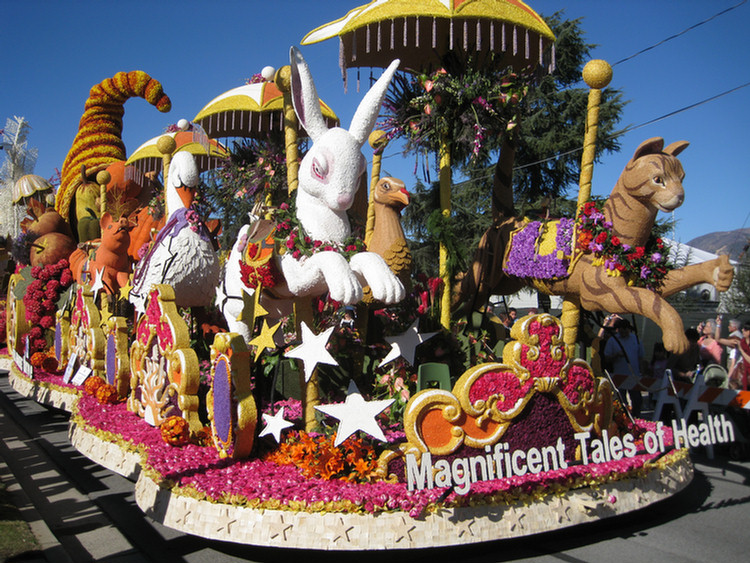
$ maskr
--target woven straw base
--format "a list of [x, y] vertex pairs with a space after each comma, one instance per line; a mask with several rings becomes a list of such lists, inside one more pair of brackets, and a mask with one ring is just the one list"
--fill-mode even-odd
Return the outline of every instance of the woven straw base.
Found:
[[32, 379], [18, 369], [14, 362], [10, 364], [9, 380], [14, 390], [23, 396], [32, 399], [38, 403], [48, 407], [59, 409], [68, 412], [72, 412], [72, 408], [78, 398], [78, 394], [73, 390], [69, 390]]
[[139, 453], [123, 449], [119, 444], [107, 441], [92, 433], [88, 432], [71, 420], [68, 432], [69, 438], [74, 448], [91, 460], [108, 469], [132, 481], [136, 480], [140, 472], [141, 457]]
[[260, 510], [199, 500], [162, 488], [145, 473], [141, 473], [136, 484], [136, 502], [150, 518], [168, 527], [206, 538], [260, 546], [328, 550], [373, 550], [425, 548], [476, 543], [526, 536], [591, 522], [640, 509], [666, 498], [681, 490], [693, 479], [693, 467], [688, 457], [678, 460], [664, 470], [653, 469], [646, 478], [618, 481], [602, 485], [596, 489], [588, 488], [572, 490], [563, 496], [551, 495], [532, 505], [507, 505], [446, 509], [416, 520], [404, 513], [385, 513], [377, 515], [296, 512], [275, 510]]

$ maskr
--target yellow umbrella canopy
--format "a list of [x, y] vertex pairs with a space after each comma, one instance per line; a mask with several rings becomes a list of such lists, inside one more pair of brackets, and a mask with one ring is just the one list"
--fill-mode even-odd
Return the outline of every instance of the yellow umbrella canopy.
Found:
[[[242, 137], [259, 138], [272, 131], [283, 131], [284, 126], [283, 109], [283, 95], [274, 82], [264, 81], [244, 85], [230, 90], [218, 96], [206, 105], [194, 118], [193, 122], [201, 125], [210, 137]], [[338, 125], [338, 118], [328, 105], [320, 101], [321, 109], [329, 127]], [[298, 132], [304, 135], [304, 130], [300, 128]]]
[[528, 66], [544, 66], [552, 69], [554, 58], [553, 46], [555, 38], [549, 27], [537, 13], [520, 0], [375, 0], [352, 10], [346, 16], [317, 28], [306, 35], [301, 41], [302, 45], [313, 44], [336, 36], [340, 37], [342, 71], [352, 67], [385, 67], [392, 59], [401, 58], [401, 68], [420, 72], [438, 69], [442, 64], [442, 57], [449, 52], [459, 52], [481, 64], [489, 53], [502, 53], [501, 64], [519, 70]]
[[12, 190], [12, 197], [13, 203], [17, 203], [22, 199], [33, 195], [38, 192], [42, 193], [53, 190], [53, 186], [45, 179], [37, 175], [29, 174], [21, 177], [14, 183]]
[[159, 140], [166, 135], [174, 138], [177, 147], [175, 152], [187, 151], [194, 155], [199, 170], [204, 171], [222, 166], [222, 161], [230, 155], [224, 146], [214, 139], [200, 138], [200, 134], [196, 134], [192, 131], [176, 131], [155, 137], [145, 142], [133, 152], [126, 162], [127, 166], [132, 166], [141, 173], [161, 170], [163, 154], [158, 150], [157, 144]]

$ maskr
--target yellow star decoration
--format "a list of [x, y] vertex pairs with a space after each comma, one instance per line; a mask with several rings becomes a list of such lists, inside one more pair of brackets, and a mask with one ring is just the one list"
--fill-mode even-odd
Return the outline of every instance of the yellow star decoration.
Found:
[[133, 287], [130, 283], [128, 280], [128, 284], [119, 288], [119, 295], [121, 299], [128, 300], [130, 291]]
[[102, 300], [101, 308], [99, 308], [101, 324], [105, 324], [113, 315], [110, 313], [108, 303], [104, 300]]
[[251, 327], [254, 325], [256, 318], [265, 316], [269, 313], [261, 306], [260, 302], [261, 286], [255, 289], [252, 295], [246, 290], [243, 289], [242, 295], [243, 303], [243, 308], [237, 320], [246, 324]]
[[264, 319], [263, 326], [259, 335], [250, 341], [250, 345], [256, 346], [255, 355], [255, 360], [257, 361], [259, 357], [265, 349], [275, 349], [276, 345], [273, 338], [275, 333], [281, 324], [280, 322], [269, 328], [268, 322]]

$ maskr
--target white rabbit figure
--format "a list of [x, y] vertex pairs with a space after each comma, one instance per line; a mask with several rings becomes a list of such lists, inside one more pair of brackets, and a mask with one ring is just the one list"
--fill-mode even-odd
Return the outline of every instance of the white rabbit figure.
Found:
[[[314, 239], [341, 244], [350, 236], [350, 226], [346, 212], [351, 207], [366, 162], [361, 150], [373, 126], [389, 83], [398, 65], [395, 60], [363, 99], [353, 118], [349, 131], [339, 128], [328, 129], [321, 112], [317, 93], [308, 67], [298, 51], [292, 47], [291, 56], [293, 102], [297, 115], [313, 141], [313, 145], [301, 163], [299, 174], [299, 186], [296, 193], [296, 215], [307, 234]], [[369, 285], [375, 298], [389, 304], [403, 300], [405, 293], [403, 286], [379, 255], [369, 252], [356, 253], [349, 262], [338, 252], [324, 251], [297, 260], [288, 252], [278, 260], [284, 280], [269, 291], [263, 290], [260, 303], [273, 319], [288, 315], [292, 297], [321, 295], [328, 291], [334, 300], [351, 305], [362, 300], [362, 285]], [[240, 231], [225, 266], [224, 282], [217, 290], [217, 303], [227, 321], [230, 330], [239, 333], [248, 343], [253, 329], [238, 318], [243, 309], [243, 285], [240, 264], [251, 226], [245, 225]]]
[[[293, 47], [290, 53], [292, 76], [292, 97], [294, 108], [300, 122], [312, 140], [313, 145], [300, 164], [299, 181], [296, 197], [296, 214], [303, 228], [313, 239], [341, 244], [350, 234], [350, 226], [346, 212], [352, 206], [359, 184], [359, 177], [365, 170], [366, 160], [361, 150], [373, 127], [389, 83], [399, 64], [398, 60], [393, 61], [380, 78], [366, 94], [356, 111], [348, 131], [338, 127], [328, 129], [322, 114], [317, 93], [309, 68], [298, 50]], [[341, 254], [331, 251], [323, 251], [306, 258], [296, 259], [288, 253], [281, 257], [280, 265], [289, 290], [295, 296], [319, 295], [329, 291], [331, 298], [345, 304], [354, 304], [362, 299], [362, 287], [369, 284], [374, 298], [388, 304], [399, 302], [405, 297], [404, 287], [379, 255], [369, 252], [363, 252], [353, 255], [348, 262]]]

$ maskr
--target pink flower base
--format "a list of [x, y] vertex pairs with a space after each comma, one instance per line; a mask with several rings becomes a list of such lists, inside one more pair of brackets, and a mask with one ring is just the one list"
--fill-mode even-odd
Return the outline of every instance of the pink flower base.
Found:
[[[282, 466], [256, 459], [240, 461], [220, 459], [215, 449], [191, 444], [174, 448], [163, 441], [158, 430], [127, 410], [124, 404], [100, 405], [93, 397], [82, 395], [76, 406], [75, 422], [87, 431], [118, 442], [125, 442], [122, 446], [137, 447], [143, 454], [143, 469], [158, 482], [165, 481], [192, 497], [259, 508], [283, 508], [308, 511], [376, 513], [399, 510], [416, 517], [439, 504], [446, 506], [464, 506], [522, 499], [529, 495], [540, 497], [563, 488], [583, 487], [607, 480], [617, 480], [634, 476], [653, 455], [642, 455], [609, 463], [571, 466], [557, 471], [474, 483], [469, 494], [461, 496], [451, 492], [443, 499], [446, 490], [442, 488], [408, 491], [405, 483], [380, 482], [359, 484], [342, 481], [304, 478], [294, 466]], [[652, 423], [639, 421], [645, 429], [652, 429]], [[672, 434], [666, 429], [668, 444]]]

